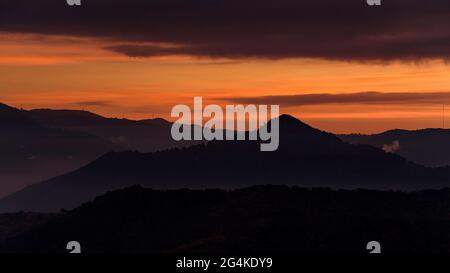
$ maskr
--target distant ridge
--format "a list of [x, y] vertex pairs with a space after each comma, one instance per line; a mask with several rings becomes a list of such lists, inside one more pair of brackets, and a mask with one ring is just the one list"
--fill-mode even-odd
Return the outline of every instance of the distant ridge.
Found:
[[359, 144], [368, 144], [378, 148], [387, 150], [399, 155], [411, 161], [422, 165], [431, 167], [450, 166], [450, 129], [432, 129], [406, 130], [394, 129], [379, 134], [369, 135], [354, 134], [346, 135], [338, 135], [341, 139], [350, 143]]
[[86, 133], [100, 137], [123, 147], [127, 150], [136, 150], [142, 152], [151, 152], [159, 150], [163, 150], [175, 147], [182, 147], [188, 145], [186, 142], [177, 142], [172, 139], [170, 133], [171, 123], [163, 119], [132, 120], [113, 118], [107, 118], [90, 112], [77, 110], [59, 110], [38, 109], [27, 112], [32, 119], [46, 126], [54, 128], [62, 128], [67, 130], [78, 131]]

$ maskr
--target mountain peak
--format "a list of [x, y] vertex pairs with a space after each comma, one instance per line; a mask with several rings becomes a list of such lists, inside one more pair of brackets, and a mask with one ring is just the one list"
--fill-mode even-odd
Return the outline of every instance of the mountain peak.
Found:
[[279, 116], [280, 124], [286, 126], [299, 126], [308, 128], [313, 129], [313, 127], [312, 127], [307, 124], [303, 122], [299, 119], [293, 116], [287, 114], [283, 114]]
[[288, 114], [281, 114], [279, 117], [280, 120], [297, 120], [298, 122], [298, 119], [293, 116], [292, 116]]
[[[278, 117], [279, 121], [280, 131], [284, 133], [287, 133], [293, 136], [296, 135], [296, 136], [301, 135], [305, 136], [306, 135], [311, 135], [311, 136], [315, 135], [326, 134], [326, 133], [307, 124], [295, 117], [287, 114], [283, 114]], [[270, 125], [272, 121], [270, 121], [269, 123], [269, 127]]]

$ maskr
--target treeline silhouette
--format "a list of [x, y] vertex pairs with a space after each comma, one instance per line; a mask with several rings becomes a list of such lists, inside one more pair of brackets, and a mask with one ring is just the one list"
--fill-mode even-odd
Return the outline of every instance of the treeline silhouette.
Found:
[[136, 186], [108, 193], [71, 211], [65, 211], [53, 217], [45, 224], [3, 241], [0, 245], [1, 252], [66, 252], [65, 248], [68, 241], [80, 241], [84, 253], [106, 252], [111, 253], [200, 253], [281, 253], [285, 252], [318, 254], [349, 253], [367, 253], [366, 243], [374, 240], [380, 242], [384, 253], [450, 253], [450, 189], [432, 190], [410, 193], [388, 191], [312, 189], [294, 187], [266, 185], [229, 191], [221, 190], [179, 190], [159, 191]]

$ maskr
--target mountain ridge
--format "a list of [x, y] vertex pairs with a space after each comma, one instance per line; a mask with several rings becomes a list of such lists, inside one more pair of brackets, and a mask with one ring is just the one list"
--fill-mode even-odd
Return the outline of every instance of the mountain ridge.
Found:
[[174, 142], [170, 136], [171, 123], [161, 119], [151, 119], [143, 121], [136, 121], [113, 118], [107, 118], [91, 112], [79, 110], [63, 110], [41, 109], [27, 110], [19, 109], [0, 103], [0, 151], [0, 198], [31, 184], [43, 181], [56, 176], [71, 172], [96, 159], [107, 152], [114, 151], [137, 150], [148, 152], [186, 146], [187, 142]]
[[0, 136], [0, 149], [2, 152], [0, 155], [0, 196], [19, 189], [32, 183], [76, 169], [96, 158], [100, 155], [110, 151], [124, 149], [117, 145], [109, 142], [99, 137], [88, 134], [84, 132], [66, 130], [59, 128], [50, 128], [39, 123], [28, 116], [27, 112], [2, 104], [0, 107], [0, 125], [2, 130]]
[[71, 173], [51, 179], [0, 200], [0, 211], [23, 210], [54, 211], [64, 208], [70, 209], [107, 191], [121, 188], [136, 184], [159, 189], [189, 188], [193, 189], [214, 188], [232, 189], [261, 184], [281, 184], [311, 187], [324, 187], [349, 189], [360, 188], [396, 190], [414, 190], [430, 188], [441, 188], [450, 185], [449, 168], [431, 169], [412, 163], [397, 155], [385, 152], [369, 145], [353, 145], [342, 141], [335, 135], [318, 130], [288, 115], [279, 116], [280, 126], [280, 146], [276, 152], [261, 152], [259, 149], [260, 141], [214, 141], [185, 148], [175, 148], [168, 150], [150, 153], [128, 152], [116, 152], [106, 154], [89, 164]]

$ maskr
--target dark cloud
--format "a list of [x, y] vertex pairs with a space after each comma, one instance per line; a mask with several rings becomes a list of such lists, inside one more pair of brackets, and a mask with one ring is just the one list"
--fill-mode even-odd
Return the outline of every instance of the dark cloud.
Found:
[[450, 103], [450, 92], [417, 93], [395, 93], [373, 92], [358, 92], [360, 93], [337, 94], [306, 94], [279, 96], [242, 97], [234, 98], [221, 98], [220, 100], [231, 102], [238, 104], [280, 105], [285, 106], [302, 106], [309, 105], [332, 104], [416, 104], [446, 104]]
[[126, 44], [117, 45], [109, 46], [105, 47], [105, 49], [116, 52], [121, 53], [130, 57], [154, 57], [159, 56], [176, 55], [185, 54], [192, 55], [187, 48], [166, 48], [158, 46], [152, 45], [146, 45]]
[[[245, 58], [260, 58], [275, 59], [305, 57], [357, 61], [385, 61], [400, 60], [413, 61], [434, 58], [448, 60], [450, 56], [450, 0], [383, 0], [380, 7], [368, 6], [364, 0], [209, 0], [82, 0], [82, 7], [68, 7], [64, 0], [42, 0], [38, 1], [20, 0], [0, 0], [0, 31], [103, 37], [114, 41], [114, 45], [107, 49], [135, 57], [145, 57], [172, 54], [186, 54], [203, 57], [240, 59]], [[168, 49], [145, 45], [151, 42], [176, 44], [180, 46]]]

